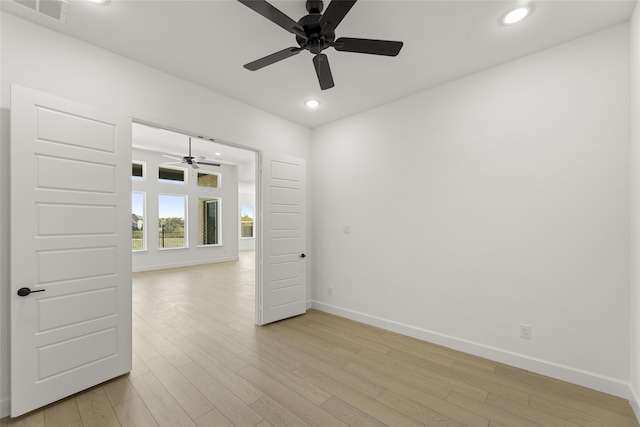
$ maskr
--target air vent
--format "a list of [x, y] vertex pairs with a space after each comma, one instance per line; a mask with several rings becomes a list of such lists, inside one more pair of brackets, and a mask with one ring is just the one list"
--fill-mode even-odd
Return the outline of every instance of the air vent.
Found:
[[38, 13], [46, 16], [62, 23], [65, 23], [67, 12], [68, 2], [63, 0], [14, 0], [14, 2], [24, 6]]

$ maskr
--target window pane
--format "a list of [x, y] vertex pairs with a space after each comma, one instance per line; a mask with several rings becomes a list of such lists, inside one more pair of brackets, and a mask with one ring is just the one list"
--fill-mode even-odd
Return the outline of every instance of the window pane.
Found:
[[176, 248], [187, 247], [185, 230], [186, 206], [186, 196], [176, 195], [159, 195], [159, 248]]
[[241, 238], [253, 238], [253, 217], [254, 219], [253, 210], [253, 206], [241, 206]]
[[220, 243], [219, 232], [219, 228], [220, 208], [219, 199], [209, 199], [201, 198], [199, 201], [199, 245], [214, 245]]
[[134, 192], [132, 195], [132, 250], [135, 251], [145, 250], [146, 246], [145, 243], [146, 241], [144, 233], [145, 229], [144, 224], [145, 193], [138, 193]]
[[218, 174], [214, 174], [208, 173], [198, 172], [197, 177], [197, 185], [202, 186], [214, 188], [218, 188], [219, 184], [219, 178]]
[[185, 179], [185, 173], [184, 169], [176, 169], [164, 167], [159, 167], [159, 180], [162, 182], [183, 183]]
[[142, 179], [144, 178], [143, 165], [142, 163], [132, 163], [132, 178], [135, 179]]

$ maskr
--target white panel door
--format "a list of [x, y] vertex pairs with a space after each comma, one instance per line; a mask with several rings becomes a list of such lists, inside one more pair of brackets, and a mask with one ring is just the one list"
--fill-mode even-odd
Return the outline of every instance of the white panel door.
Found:
[[131, 122], [116, 115], [18, 86], [12, 86], [11, 98], [11, 326], [11, 416], [15, 417], [130, 371], [132, 358], [131, 331], [131, 242], [130, 232], [131, 174]]
[[306, 251], [305, 190], [306, 166], [304, 159], [277, 157], [279, 158], [265, 158], [263, 164], [264, 189], [263, 194], [264, 211], [263, 218], [263, 278], [259, 304], [261, 308], [259, 324], [265, 324], [301, 314], [306, 312]]

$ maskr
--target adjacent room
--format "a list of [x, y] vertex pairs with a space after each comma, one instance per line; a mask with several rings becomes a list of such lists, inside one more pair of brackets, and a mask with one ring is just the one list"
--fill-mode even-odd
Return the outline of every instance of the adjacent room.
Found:
[[0, 3], [0, 140], [0, 424], [75, 425], [453, 425], [476, 426], [581, 425], [637, 426], [640, 419], [640, 7], [637, 0], [557, 1], [279, 1], [249, 0], [161, 1], [7, 0]]

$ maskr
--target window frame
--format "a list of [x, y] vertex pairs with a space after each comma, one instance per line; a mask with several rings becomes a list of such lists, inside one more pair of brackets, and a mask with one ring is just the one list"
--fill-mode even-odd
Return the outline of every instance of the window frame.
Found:
[[[188, 222], [189, 224], [188, 215], [188, 194], [175, 194], [159, 192], [157, 196], [158, 202], [158, 251], [171, 250], [189, 249], [188, 228]], [[162, 240], [161, 233], [162, 224], [159, 222], [162, 218], [160, 212], [161, 206], [161, 202], [160, 200], [162, 196], [177, 197], [182, 197], [184, 202], [183, 207], [184, 208], [183, 215], [183, 234], [184, 246], [172, 246], [168, 247], [161, 245]]]
[[142, 231], [142, 249], [133, 249], [133, 228], [132, 231], [132, 253], [144, 252], [148, 251], [147, 238], [148, 235], [147, 230], [147, 226], [146, 221], [147, 213], [146, 192], [142, 191], [137, 191], [133, 190], [132, 193], [132, 215], [134, 214], [133, 209], [133, 197], [136, 193], [142, 196], [142, 226], [143, 224]]

